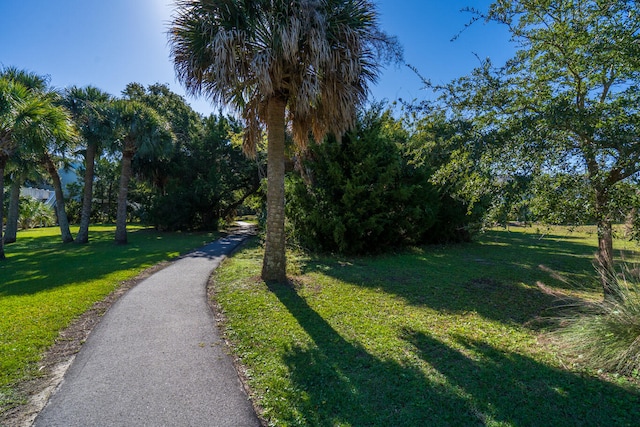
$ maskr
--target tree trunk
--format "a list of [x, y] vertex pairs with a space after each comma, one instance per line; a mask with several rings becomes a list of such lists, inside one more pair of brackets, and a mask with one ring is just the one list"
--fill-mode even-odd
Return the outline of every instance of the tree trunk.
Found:
[[124, 148], [122, 160], [121, 169], [120, 186], [118, 196], [116, 223], [115, 242], [118, 244], [127, 244], [127, 239], [126, 225], [127, 217], [127, 205], [128, 187], [131, 175], [132, 165], [132, 159], [135, 151]]
[[596, 263], [599, 270], [601, 283], [603, 287], [603, 293], [605, 298], [616, 297], [615, 289], [612, 286], [612, 278], [615, 275], [613, 253], [613, 237], [612, 224], [608, 212], [608, 198], [606, 190], [596, 189], [596, 209], [598, 244], [598, 251], [596, 257]]
[[7, 157], [3, 156], [0, 156], [0, 261], [5, 259], [3, 236], [4, 207], [4, 203], [2, 203], [4, 196], [4, 174], [7, 161]]
[[285, 233], [284, 228], [285, 216], [284, 202], [285, 148], [285, 100], [275, 96], [269, 103], [268, 108], [267, 126], [268, 136], [267, 169], [267, 230], [262, 271], [262, 280], [267, 281], [275, 281], [283, 283], [286, 279]]
[[61, 180], [56, 167], [48, 153], [44, 153], [42, 161], [52, 180], [54, 188], [56, 201], [56, 212], [62, 240], [65, 243], [73, 242], [73, 238], [70, 230], [68, 218], [66, 213], [65, 204]]
[[224, 209], [224, 210], [221, 216], [224, 219], [233, 219], [232, 217], [237, 208], [241, 206], [246, 200], [248, 198], [252, 195], [257, 193], [260, 188], [260, 183], [258, 179], [253, 187], [250, 189], [239, 199]]
[[110, 222], [112, 218], [113, 196], [113, 186], [112, 181], [111, 179], [108, 187], [107, 198], [107, 202], [106, 213], [105, 215], [107, 219], [107, 222]]
[[93, 193], [93, 183], [94, 177], [95, 159], [97, 151], [97, 144], [95, 143], [88, 142], [85, 157], [85, 174], [84, 181], [83, 198], [81, 214], [80, 226], [75, 242], [83, 244], [88, 243], [89, 239], [88, 234], [91, 213]]
[[18, 223], [19, 219], [20, 192], [22, 184], [24, 181], [24, 176], [20, 174], [16, 174], [10, 188], [10, 196], [6, 227], [4, 237], [4, 244], [8, 244], [16, 242], [17, 238]]

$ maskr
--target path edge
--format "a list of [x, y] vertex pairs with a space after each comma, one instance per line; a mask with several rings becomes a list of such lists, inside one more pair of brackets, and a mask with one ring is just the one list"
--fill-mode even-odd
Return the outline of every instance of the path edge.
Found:
[[[130, 290], [155, 273], [163, 269], [216, 241], [212, 242], [166, 261], [161, 262], [144, 270], [133, 278], [120, 282], [119, 286], [101, 300], [96, 302], [86, 311], [76, 318], [65, 328], [60, 331], [52, 346], [47, 349], [38, 363], [40, 375], [18, 383], [15, 388], [19, 396], [25, 396], [27, 402], [9, 409], [0, 415], [0, 427], [31, 427], [39, 413], [43, 410], [50, 398], [62, 383], [65, 374], [94, 328], [99, 324], [102, 318], [112, 306]], [[244, 239], [228, 253], [224, 255], [222, 261], [236, 252], [255, 234], [255, 226], [249, 225], [241, 225], [224, 231], [222, 236], [215, 241], [236, 235], [242, 235]], [[208, 279], [206, 292], [207, 304], [213, 312], [214, 326], [223, 334], [217, 318], [217, 313], [213, 307], [209, 298], [209, 286], [215, 268]], [[232, 352], [228, 351], [241, 382], [256, 412], [255, 405]], [[225, 338], [225, 343], [230, 351], [229, 344]], [[264, 422], [258, 413], [259, 421]]]

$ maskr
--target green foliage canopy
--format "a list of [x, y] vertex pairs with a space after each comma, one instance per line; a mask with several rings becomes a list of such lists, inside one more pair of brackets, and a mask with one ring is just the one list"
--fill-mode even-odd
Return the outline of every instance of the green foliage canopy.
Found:
[[492, 4], [487, 14], [475, 17], [507, 25], [517, 48], [516, 55], [501, 68], [495, 68], [488, 59], [471, 74], [455, 81], [443, 88], [443, 100], [455, 116], [473, 123], [473, 133], [460, 151], [471, 157], [482, 158], [494, 178], [514, 175], [570, 173], [585, 176], [600, 239], [598, 260], [608, 271], [613, 265], [611, 224], [614, 210], [612, 195], [621, 182], [638, 176], [640, 169], [639, 135], [640, 131], [640, 88], [637, 83], [640, 76], [640, 14], [635, 1], [574, 0], [499, 0]]

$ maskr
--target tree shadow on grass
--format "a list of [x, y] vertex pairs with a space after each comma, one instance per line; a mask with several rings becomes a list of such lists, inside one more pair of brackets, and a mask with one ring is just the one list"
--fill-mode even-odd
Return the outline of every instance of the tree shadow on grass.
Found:
[[427, 426], [478, 425], [478, 419], [468, 411], [459, 411], [465, 407], [464, 401], [446, 386], [430, 383], [419, 369], [409, 366], [401, 366], [398, 362], [381, 360], [371, 355], [360, 344], [349, 342], [337, 333], [328, 322], [312, 309], [296, 292], [290, 285], [271, 284], [270, 289], [311, 337], [317, 347], [309, 348], [294, 346], [285, 354], [284, 361], [289, 369], [290, 377], [296, 388], [302, 390], [305, 396], [301, 401], [287, 403], [294, 406], [296, 415], [291, 414], [291, 419], [282, 420], [284, 424], [325, 426], [330, 425], [376, 426]]
[[517, 426], [637, 426], [640, 419], [640, 396], [637, 392], [628, 390], [594, 378], [583, 376], [541, 364], [528, 357], [515, 353], [500, 351], [485, 343], [458, 337], [456, 342], [461, 348], [455, 349], [439, 340], [421, 332], [407, 330], [404, 334], [405, 339], [413, 345], [421, 358], [447, 378], [451, 385], [462, 390], [469, 396], [470, 407], [484, 418], [486, 423], [494, 422]]
[[[318, 272], [358, 286], [377, 289], [403, 298], [411, 305], [428, 307], [444, 312], [460, 313], [474, 311], [486, 318], [509, 324], [525, 324], [540, 317], [557, 316], [557, 311], [548, 309], [567, 303], [548, 290], [576, 290], [579, 286], [599, 292], [591, 259], [594, 248], [580, 243], [550, 240], [542, 240], [530, 235], [518, 233], [494, 232], [480, 242], [446, 246], [426, 246], [420, 249], [396, 254], [364, 258], [324, 258], [317, 262], [310, 262], [302, 269], [305, 273]], [[558, 280], [561, 275], [566, 281]]]
[[113, 230], [102, 231], [98, 230], [91, 231], [91, 242], [85, 245], [69, 244], [62, 244], [58, 236], [29, 238], [23, 239], [14, 244], [13, 253], [9, 253], [8, 258], [0, 263], [0, 296], [12, 296], [29, 295], [62, 287], [74, 283], [80, 283], [99, 279], [117, 271], [146, 265], [150, 266], [168, 258], [170, 253], [176, 252], [176, 245], [166, 236], [153, 231], [144, 229], [129, 231], [129, 244], [120, 246], [113, 244]]
[[597, 379], [585, 377], [543, 365], [529, 358], [513, 353], [503, 353], [486, 344], [459, 340], [459, 344], [477, 356], [476, 360], [421, 332], [400, 330], [399, 336], [408, 346], [397, 351], [412, 355], [427, 363], [400, 363], [391, 359], [385, 360], [372, 356], [360, 343], [347, 341], [289, 285], [271, 284], [270, 289], [310, 336], [315, 344], [312, 348], [294, 345], [284, 356], [291, 380], [303, 397], [298, 401], [288, 403], [292, 409], [280, 422], [290, 425], [417, 426], [532, 425], [546, 426], [591, 425], [634, 425], [640, 417], [640, 402], [638, 395]]

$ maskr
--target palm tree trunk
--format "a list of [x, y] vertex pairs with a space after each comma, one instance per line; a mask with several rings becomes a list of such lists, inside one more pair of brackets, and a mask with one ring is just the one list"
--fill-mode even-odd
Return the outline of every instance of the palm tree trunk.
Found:
[[56, 212], [62, 240], [65, 243], [73, 242], [73, 238], [70, 229], [68, 218], [66, 213], [64, 196], [61, 181], [56, 167], [48, 153], [44, 153], [42, 161], [52, 180], [54, 188], [56, 201]]
[[0, 156], [0, 261], [5, 259], [6, 257], [4, 252], [3, 233], [4, 207], [4, 203], [1, 202], [4, 197], [4, 174], [7, 161], [7, 156]]
[[98, 147], [96, 143], [88, 142], [85, 157], [85, 171], [83, 197], [80, 226], [75, 242], [83, 244], [88, 243], [89, 239], [88, 233], [91, 213], [93, 193], [93, 183], [94, 177], [95, 159]]
[[124, 149], [122, 159], [120, 183], [118, 198], [116, 221], [116, 225], [115, 240], [117, 244], [127, 244], [127, 238], [126, 225], [127, 217], [127, 205], [128, 187], [131, 175], [132, 165], [132, 159], [134, 154], [133, 150]]
[[[113, 203], [113, 180], [110, 180], [109, 187], [108, 185], [107, 200], [107, 205], [106, 210], [105, 212], [103, 207], [103, 213], [106, 218], [107, 218], [107, 222], [110, 222], [113, 217], [112, 215]], [[104, 201], [103, 199], [103, 203], [104, 205]]]
[[19, 216], [20, 200], [20, 191], [22, 184], [24, 181], [24, 176], [20, 174], [16, 174], [11, 184], [9, 204], [6, 227], [4, 237], [4, 244], [8, 244], [16, 242]]
[[285, 110], [286, 104], [285, 100], [275, 96], [269, 103], [268, 108], [267, 126], [268, 136], [267, 165], [267, 230], [262, 271], [262, 280], [267, 281], [275, 281], [283, 283], [286, 279], [285, 232], [284, 228], [285, 216], [284, 182], [285, 170]]

